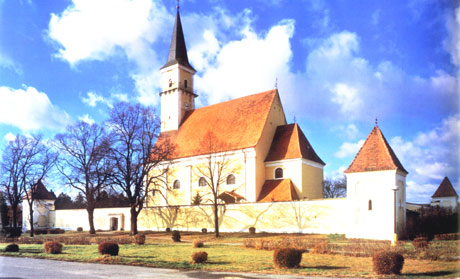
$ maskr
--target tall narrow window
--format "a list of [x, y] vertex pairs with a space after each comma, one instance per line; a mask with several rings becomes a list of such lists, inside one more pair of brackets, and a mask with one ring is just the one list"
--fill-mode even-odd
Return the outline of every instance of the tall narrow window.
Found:
[[283, 169], [281, 168], [277, 168], [275, 171], [275, 178], [283, 178]]
[[372, 200], [369, 200], [368, 203], [368, 209], [369, 211], [372, 210]]
[[206, 184], [206, 181], [204, 177], [200, 177], [199, 182], [199, 186], [202, 187], [206, 186], [207, 182]]
[[188, 86], [188, 81], [186, 80], [184, 80], [184, 87], [187, 88]]
[[227, 185], [230, 185], [235, 184], [235, 176], [232, 174], [231, 174], [227, 176]]
[[179, 180], [175, 180], [173, 184], [173, 189], [180, 189], [180, 181]]

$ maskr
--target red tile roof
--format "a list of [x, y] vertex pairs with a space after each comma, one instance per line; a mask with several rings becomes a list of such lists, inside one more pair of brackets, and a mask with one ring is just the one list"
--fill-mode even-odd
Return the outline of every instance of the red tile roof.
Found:
[[378, 126], [375, 126], [371, 132], [358, 153], [348, 168], [344, 173], [364, 172], [368, 171], [391, 170], [400, 170], [407, 174], [408, 173], [404, 168], [385, 138]]
[[261, 192], [257, 201], [260, 202], [287, 201], [299, 200], [297, 193], [295, 189], [294, 185], [290, 179], [281, 179], [277, 180], [266, 180], [262, 188]]
[[436, 191], [433, 195], [432, 198], [437, 197], [457, 197], [458, 199], [458, 196], [452, 185], [450, 181], [447, 177], [445, 177], [439, 186]]
[[238, 202], [245, 199], [244, 197], [238, 194], [233, 191], [225, 191], [219, 195], [218, 198], [222, 200], [226, 203], [233, 203]]
[[[277, 89], [268, 91], [197, 109], [194, 110], [185, 115], [184, 119], [179, 129], [175, 131], [170, 131], [161, 133], [156, 144], [159, 145], [168, 141], [174, 145], [174, 151], [171, 159], [181, 158], [207, 154], [214, 152], [218, 152], [236, 150], [255, 146], [259, 141], [271, 107], [275, 98], [278, 94]], [[211, 136], [214, 143], [212, 150], [203, 141]]]
[[306, 159], [325, 165], [325, 163], [321, 160], [312, 147], [297, 123], [279, 126], [278, 126], [268, 154], [265, 161], [275, 161], [287, 159], [291, 159], [302, 158]]

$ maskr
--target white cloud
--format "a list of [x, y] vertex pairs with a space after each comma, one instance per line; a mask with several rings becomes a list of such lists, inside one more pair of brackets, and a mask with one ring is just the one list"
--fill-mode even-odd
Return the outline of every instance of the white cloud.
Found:
[[338, 126], [331, 129], [331, 131], [335, 133], [339, 136], [345, 138], [349, 140], [353, 140], [359, 137], [361, 135], [360, 134], [359, 130], [355, 124], [351, 123], [352, 124]]
[[341, 145], [339, 151], [338, 151], [335, 153], [334, 154], [335, 157], [340, 158], [355, 157], [358, 152], [364, 143], [364, 140], [360, 140], [360, 141], [354, 143], [346, 142]]
[[91, 107], [96, 107], [99, 102], [103, 103], [107, 103], [107, 102], [104, 97], [93, 92], [88, 92], [87, 95], [87, 97], [82, 98], [83, 103], [84, 103], [90, 106]]
[[23, 74], [23, 71], [21, 66], [15, 62], [9, 57], [7, 55], [3, 54], [0, 51], [0, 67], [8, 69], [14, 71], [16, 74], [21, 75]]
[[[405, 168], [410, 172], [408, 178], [411, 182], [408, 188], [412, 187], [408, 196], [411, 201], [427, 201], [441, 181], [447, 175], [459, 190], [460, 174], [460, 165], [458, 159], [460, 156], [460, 115], [458, 114], [444, 119], [440, 125], [431, 130], [417, 134], [412, 140], [405, 140], [400, 137], [395, 137], [390, 140], [390, 144]], [[421, 190], [427, 185], [435, 185], [428, 191]]]
[[9, 132], [6, 134], [5, 133], [4, 139], [8, 142], [15, 140], [16, 137], [13, 133]]
[[61, 129], [71, 120], [68, 114], [52, 104], [48, 97], [45, 93], [39, 91], [33, 87], [24, 87], [24, 89], [14, 89], [2, 86], [0, 89], [0, 123], [15, 126], [25, 131], [43, 129]]
[[344, 114], [351, 113], [355, 111], [360, 110], [363, 105], [363, 103], [358, 94], [358, 89], [343, 83], [338, 83], [330, 90], [336, 95], [332, 97], [332, 101], [341, 105], [341, 110]]
[[86, 115], [80, 116], [78, 118], [79, 120], [87, 123], [90, 125], [94, 124], [95, 122], [95, 120], [91, 118], [88, 114], [84, 114]]

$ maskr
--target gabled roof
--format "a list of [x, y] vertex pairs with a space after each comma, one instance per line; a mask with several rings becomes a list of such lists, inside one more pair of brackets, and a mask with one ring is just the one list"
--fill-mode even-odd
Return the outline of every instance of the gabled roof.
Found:
[[[56, 200], [56, 195], [55, 197], [54, 193], [49, 192], [43, 184], [41, 180], [41, 178], [33, 187], [33, 194], [34, 200]], [[30, 190], [28, 194], [29, 196], [30, 194]]]
[[450, 181], [447, 177], [445, 177], [433, 195], [432, 198], [439, 197], [457, 197], [458, 199], [458, 196]]
[[[156, 144], [160, 145], [168, 141], [175, 147], [170, 159], [182, 158], [219, 152], [237, 150], [256, 146], [262, 134], [263, 129], [275, 98], [279, 98], [277, 90], [268, 91], [197, 109], [187, 112], [181, 125], [178, 130], [165, 132], [161, 133]], [[212, 146], [208, 145], [212, 142]]]
[[187, 51], [183, 31], [178, 7], [177, 10], [175, 22], [171, 41], [169, 54], [167, 62], [161, 69], [177, 64], [185, 66], [189, 68], [195, 72], [195, 70], [190, 64], [188, 60]]
[[226, 204], [238, 202], [245, 199], [244, 197], [238, 194], [233, 190], [234, 191], [225, 191], [218, 196], [219, 199], [223, 200]]
[[266, 180], [263, 186], [260, 194], [257, 201], [260, 202], [287, 201], [299, 200], [297, 193], [293, 184], [290, 179], [280, 179], [278, 180]]
[[325, 165], [325, 163], [321, 160], [312, 147], [297, 123], [292, 124], [284, 125], [277, 127], [269, 152], [264, 162], [271, 161], [276, 161], [280, 160], [302, 158], [310, 160], [316, 162], [320, 164]]
[[407, 174], [408, 173], [404, 168], [385, 138], [378, 126], [375, 126], [371, 132], [358, 153], [350, 165], [344, 173], [348, 173], [373, 171], [388, 170], [399, 170]]

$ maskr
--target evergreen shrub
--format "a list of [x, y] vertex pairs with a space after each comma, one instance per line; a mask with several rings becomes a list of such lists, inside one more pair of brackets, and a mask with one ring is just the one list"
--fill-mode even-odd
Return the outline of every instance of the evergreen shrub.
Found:
[[103, 242], [98, 245], [98, 250], [100, 254], [105, 255], [117, 256], [119, 252], [119, 247], [117, 243], [113, 242]]
[[181, 236], [179, 231], [175, 230], [172, 233], [172, 240], [175, 242], [180, 242], [181, 240]]
[[133, 237], [134, 242], [138, 245], [142, 245], [145, 244], [146, 238], [147, 237], [143, 234], [138, 234], [134, 236]]
[[196, 264], [198, 263], [202, 263], [207, 261], [208, 255], [205, 251], [197, 251], [199, 252], [194, 252], [192, 255], [192, 262]]
[[381, 251], [374, 254], [372, 260], [373, 258], [373, 265], [374, 271], [378, 274], [400, 274], [403, 267], [404, 261], [404, 257], [400, 253], [392, 251]]
[[256, 230], [256, 228], [254, 227], [250, 227], [249, 230], [250, 235], [251, 234], [255, 234]]
[[303, 252], [302, 250], [287, 248], [283, 248], [281, 249], [276, 249], [274, 252], [273, 256], [273, 260], [275, 267], [280, 268], [291, 268], [298, 267], [301, 261]]
[[19, 250], [19, 246], [16, 244], [10, 244], [6, 246], [5, 251], [6, 252], [18, 252]]
[[62, 253], [62, 249], [63, 245], [59, 242], [55, 241], [48, 241], [44, 243], [44, 247], [45, 253], [52, 254], [58, 254]]
[[200, 239], [196, 239], [192, 241], [194, 242], [192, 243], [194, 248], [202, 248], [204, 245], [203, 241], [199, 240]]

